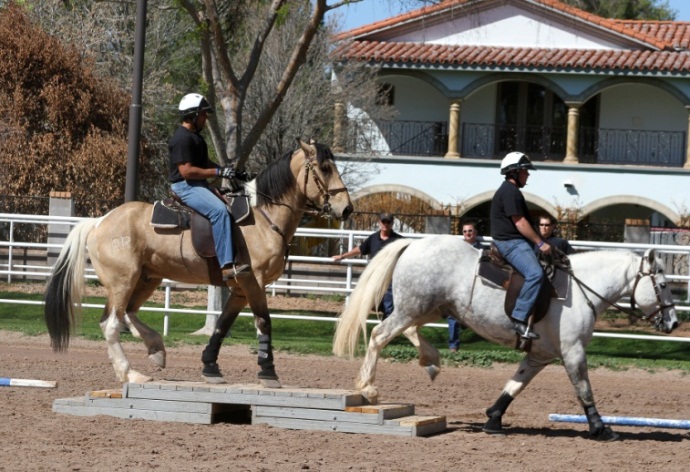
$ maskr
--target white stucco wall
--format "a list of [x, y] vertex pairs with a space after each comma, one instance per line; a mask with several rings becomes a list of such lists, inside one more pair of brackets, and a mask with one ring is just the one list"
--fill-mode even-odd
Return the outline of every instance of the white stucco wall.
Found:
[[[527, 200], [554, 214], [556, 206], [578, 208], [587, 214], [607, 206], [625, 204], [646, 206], [662, 214], [675, 223], [679, 219], [679, 214], [690, 209], [690, 171], [683, 169], [653, 169], [622, 166], [586, 165], [569, 165], [557, 163], [536, 163], [538, 170], [533, 172], [524, 190]], [[489, 201], [503, 179], [499, 172], [500, 161], [494, 160], [426, 158], [422, 159], [401, 157], [376, 159], [368, 163], [360, 164], [364, 173], [369, 173], [370, 179], [354, 193], [363, 192], [399, 191], [410, 193], [440, 205], [463, 203], [470, 208]], [[573, 187], [565, 187], [566, 180]], [[341, 161], [347, 156], [338, 156]]]
[[604, 90], [601, 95], [600, 110], [600, 128], [632, 129], [637, 130], [686, 131], [688, 119], [688, 113], [684, 106], [674, 97], [662, 89], [644, 84], [626, 84], [617, 86]]
[[381, 80], [395, 86], [394, 106], [398, 113], [395, 120], [404, 121], [447, 121], [449, 114], [449, 101], [436, 89], [429, 84], [421, 80], [409, 77], [397, 76], [387, 76]]
[[406, 32], [386, 37], [400, 41], [450, 45], [461, 45], [556, 48], [562, 47], [584, 49], [624, 49], [622, 39], [619, 45], [594, 34], [581, 22], [571, 19], [567, 22], [562, 18], [554, 20], [538, 16], [531, 12], [513, 5], [502, 5], [487, 11], [482, 11], [465, 16], [453, 18], [449, 15], [450, 20], [439, 24], [428, 24], [416, 31]]
[[467, 99], [462, 102], [461, 109], [461, 122], [477, 123], [482, 124], [493, 124], [496, 112], [496, 96], [497, 84], [493, 83], [482, 88], [470, 95]]

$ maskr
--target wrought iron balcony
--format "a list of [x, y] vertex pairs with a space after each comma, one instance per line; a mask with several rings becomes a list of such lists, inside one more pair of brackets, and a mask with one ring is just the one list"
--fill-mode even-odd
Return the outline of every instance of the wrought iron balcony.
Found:
[[[580, 127], [578, 139], [578, 157], [580, 162], [627, 165], [645, 165], [667, 167], [683, 167], [686, 155], [686, 132], [590, 128]], [[500, 159], [508, 152], [518, 150], [526, 153], [535, 161], [555, 160], [562, 161], [566, 154], [567, 132], [565, 127], [522, 126], [462, 123], [460, 152], [463, 157], [474, 158]], [[432, 122], [412, 121], [362, 122], [350, 121], [348, 129], [347, 152], [352, 153], [381, 155], [444, 156], [448, 145], [448, 127], [446, 122]]]

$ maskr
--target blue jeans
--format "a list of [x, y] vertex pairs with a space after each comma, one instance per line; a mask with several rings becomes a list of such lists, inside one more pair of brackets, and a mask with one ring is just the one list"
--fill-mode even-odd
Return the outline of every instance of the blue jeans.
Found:
[[187, 205], [211, 221], [216, 255], [221, 268], [234, 262], [234, 252], [232, 238], [232, 223], [230, 215], [225, 205], [208, 187], [207, 181], [187, 181], [183, 181], [171, 184], [172, 191]]
[[532, 311], [544, 279], [544, 273], [531, 245], [525, 239], [512, 239], [503, 241], [494, 240], [494, 243], [503, 256], [525, 279], [524, 284], [520, 291], [515, 307], [512, 314], [512, 318], [522, 322], [526, 321]]
[[448, 316], [447, 321], [449, 334], [448, 345], [449, 349], [458, 349], [460, 345], [460, 339], [461, 325], [456, 319], [451, 316]]
[[382, 311], [383, 314], [382, 319], [386, 319], [394, 310], [394, 305], [392, 291], [392, 285], [389, 286], [383, 298], [379, 307], [379, 311]]

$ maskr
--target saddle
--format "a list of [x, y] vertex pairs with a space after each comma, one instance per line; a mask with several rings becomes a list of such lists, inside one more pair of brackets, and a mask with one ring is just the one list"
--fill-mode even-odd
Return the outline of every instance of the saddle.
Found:
[[[178, 196], [171, 192], [173, 196], [154, 202], [150, 223], [154, 228], [166, 229], [191, 230], [192, 245], [199, 256], [207, 259], [211, 284], [218, 286], [225, 285], [216, 255], [212, 231], [212, 226], [209, 220], [184, 204]], [[231, 193], [216, 188], [212, 188], [213, 193], [224, 202], [235, 223], [239, 223], [245, 220], [251, 213], [251, 208], [249, 202], [249, 195], [243, 192]], [[238, 232], [234, 231], [232, 237], [236, 237]]]
[[[506, 316], [511, 317], [519, 293], [524, 283], [524, 277], [505, 260], [493, 243], [489, 249], [484, 249], [478, 265], [477, 275], [493, 285], [506, 291], [504, 309]], [[547, 314], [552, 298], [565, 299], [568, 295], [570, 275], [560, 267], [570, 268], [570, 261], [565, 254], [560, 253], [550, 260], [540, 259], [540, 263], [544, 269], [546, 276], [538, 295], [532, 315], [534, 324], [540, 321]]]

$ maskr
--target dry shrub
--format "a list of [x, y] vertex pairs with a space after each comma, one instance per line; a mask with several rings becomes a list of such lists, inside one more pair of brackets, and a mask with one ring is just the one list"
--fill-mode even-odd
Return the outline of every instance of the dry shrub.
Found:
[[[13, 2], [0, 9], [0, 78], [0, 143], [3, 151], [0, 156], [3, 175], [0, 195], [47, 197], [51, 191], [70, 191], [75, 198], [79, 216], [99, 215], [123, 201], [126, 175], [129, 94], [118, 89], [110, 82], [95, 76], [89, 60], [32, 24], [20, 6]], [[147, 148], [143, 146], [139, 166], [143, 180], [154, 177], [148, 170]], [[38, 212], [28, 198], [11, 210], [18, 213]]]

